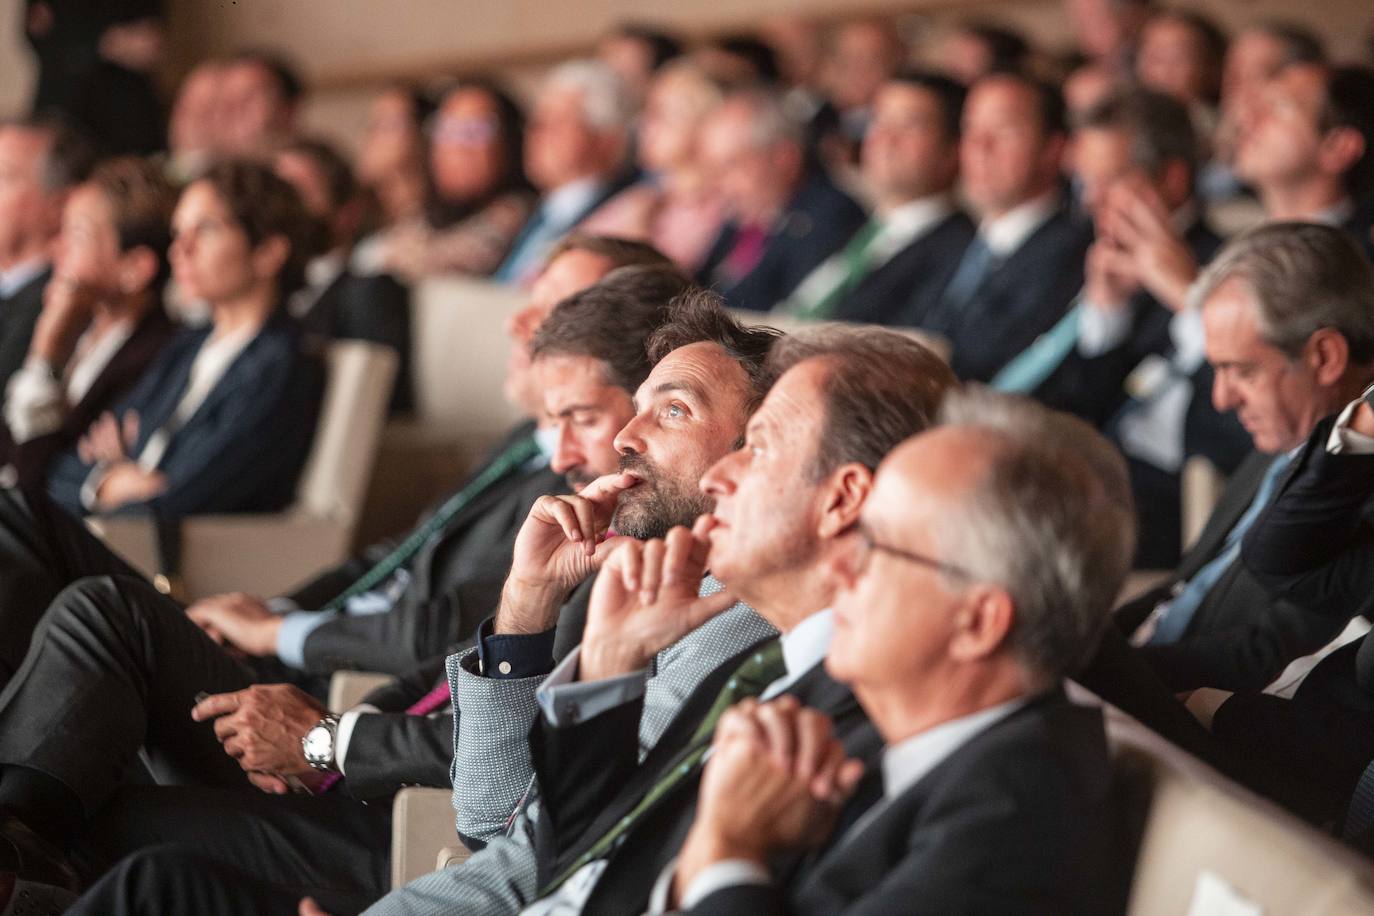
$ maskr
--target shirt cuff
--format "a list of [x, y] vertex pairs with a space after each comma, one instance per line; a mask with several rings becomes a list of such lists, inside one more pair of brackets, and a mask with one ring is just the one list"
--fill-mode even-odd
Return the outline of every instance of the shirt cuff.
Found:
[[1344, 408], [1333, 427], [1327, 441], [1326, 451], [1331, 454], [1363, 455], [1374, 454], [1374, 439], [1350, 428], [1350, 423], [1356, 410], [1364, 399], [1357, 399]]
[[494, 618], [488, 618], [479, 626], [476, 643], [478, 650], [478, 672], [481, 676], [497, 679], [513, 679], [535, 677], [548, 673], [553, 667], [553, 649], [556, 631], [555, 627], [537, 634], [493, 634]]
[[1200, 309], [1188, 308], [1174, 315], [1170, 322], [1170, 336], [1175, 348], [1174, 365], [1182, 370], [1182, 375], [1190, 375], [1206, 360], [1205, 341], [1205, 330]]
[[336, 611], [297, 611], [284, 614], [276, 639], [276, 652], [281, 661], [291, 667], [302, 671], [305, 667], [304, 650], [305, 643], [312, 632], [337, 616]]
[[730, 887], [745, 885], [768, 886], [771, 882], [771, 877], [767, 869], [755, 862], [744, 860], [724, 860], [711, 864], [702, 870], [683, 894], [681, 902], [681, 909], [689, 910], [712, 894]]
[[360, 704], [341, 715], [336, 729], [335, 742], [335, 763], [341, 775], [346, 775], [345, 768], [345, 762], [352, 735], [360, 715], [379, 713], [381, 709], [370, 704]]
[[1087, 358], [1097, 357], [1123, 344], [1128, 339], [1132, 325], [1132, 316], [1130, 308], [1126, 306], [1111, 308], [1095, 304], [1084, 298], [1077, 307], [1079, 314], [1079, 332], [1077, 348], [1080, 355]]
[[644, 670], [591, 682], [576, 681], [581, 647], [574, 649], [554, 670], [539, 688], [536, 697], [548, 723], [555, 727], [572, 726], [643, 696], [648, 672]]
[[109, 467], [106, 463], [97, 463], [91, 470], [82, 484], [79, 493], [80, 504], [89, 512], [96, 512], [98, 508], [98, 494], [100, 487], [108, 473]]
[[299, 604], [291, 598], [282, 596], [267, 599], [264, 604], [270, 612], [277, 614], [287, 614], [296, 611], [302, 610]]

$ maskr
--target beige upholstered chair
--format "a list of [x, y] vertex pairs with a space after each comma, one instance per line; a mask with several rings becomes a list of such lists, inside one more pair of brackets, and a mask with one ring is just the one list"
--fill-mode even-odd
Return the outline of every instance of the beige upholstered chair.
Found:
[[1134, 800], [1141, 824], [1128, 909], [1129, 916], [1178, 916], [1201, 913], [1325, 916], [1374, 912], [1374, 864], [1210, 769], [1135, 721], [1109, 709], [1109, 733], [1125, 798]]
[[[180, 596], [190, 599], [231, 590], [273, 595], [282, 593], [316, 571], [345, 560], [352, 543], [383, 425], [398, 358], [392, 350], [361, 341], [338, 341], [329, 346], [327, 383], [314, 441], [298, 485], [295, 505], [278, 514], [197, 516], [181, 522], [179, 586]], [[155, 528], [146, 517], [114, 516], [90, 519], [89, 526], [138, 569], [155, 578], [163, 573]]]
[[367, 497], [361, 541], [366, 542], [409, 528], [424, 508], [456, 485], [463, 472], [521, 418], [518, 410], [507, 402], [502, 392], [510, 343], [503, 328], [507, 319], [525, 304], [528, 296], [519, 288], [474, 278], [456, 276], [426, 279], [412, 289], [413, 376], [416, 405], [414, 418], [390, 423], [386, 429], [373, 483]]
[[1216, 505], [1227, 483], [1227, 479], [1209, 459], [1201, 456], [1191, 456], [1184, 464], [1181, 483], [1182, 531], [1181, 543], [1185, 551], [1193, 544], [1201, 533]]

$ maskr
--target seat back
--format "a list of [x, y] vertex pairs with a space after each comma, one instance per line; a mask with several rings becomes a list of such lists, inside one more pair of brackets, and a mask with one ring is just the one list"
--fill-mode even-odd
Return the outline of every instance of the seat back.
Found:
[[363, 341], [347, 340], [331, 342], [327, 351], [327, 381], [313, 444], [297, 487], [296, 510], [315, 517], [355, 521], [360, 514], [387, 411], [398, 362], [397, 354], [389, 348]]
[[1124, 822], [1140, 825], [1133, 842], [1135, 867], [1127, 912], [1131, 916], [1177, 916], [1194, 913], [1257, 913], [1317, 916], [1374, 911], [1374, 864], [1224, 777], [1133, 720], [1109, 710], [1108, 727], [1125, 811]]
[[509, 341], [503, 328], [507, 319], [526, 304], [527, 294], [517, 287], [459, 275], [424, 279], [412, 291], [413, 354], [417, 421], [432, 430], [483, 447], [498, 438], [521, 419], [518, 410], [506, 401], [503, 390]]
[[1182, 471], [1181, 484], [1181, 497], [1182, 521], [1181, 544], [1185, 551], [1192, 546], [1204, 528], [1222, 494], [1227, 482], [1225, 477], [1212, 461], [1203, 456], [1195, 455], [1186, 460]]

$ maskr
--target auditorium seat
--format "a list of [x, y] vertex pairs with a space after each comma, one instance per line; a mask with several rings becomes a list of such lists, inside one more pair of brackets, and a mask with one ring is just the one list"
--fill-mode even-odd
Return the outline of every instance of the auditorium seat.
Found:
[[327, 355], [328, 379], [314, 442], [298, 483], [296, 501], [289, 509], [277, 514], [212, 515], [191, 517], [160, 535], [147, 516], [91, 517], [89, 526], [136, 567], [185, 600], [228, 591], [243, 591], [263, 595], [280, 595], [319, 569], [331, 567], [345, 560], [354, 538], [382, 430], [398, 358], [391, 349], [360, 341], [341, 341], [331, 344]]
[[1127, 848], [1134, 844], [1135, 872], [1130, 888], [1127, 916], [1180, 916], [1184, 914], [1302, 914], [1306, 916], [1336, 916], [1374, 912], [1374, 864], [1216, 772], [1116, 710], [1108, 710], [1108, 731], [1118, 769], [1127, 831], [1138, 828], [1127, 840]]
[[518, 288], [470, 277], [449, 276], [426, 279], [414, 286], [411, 295], [415, 413], [412, 418], [395, 420], [387, 425], [358, 535], [359, 543], [369, 543], [409, 528], [428, 505], [454, 488], [467, 468], [521, 418], [517, 410], [504, 399], [503, 387], [509, 342], [503, 327], [507, 318], [526, 303], [526, 294]]

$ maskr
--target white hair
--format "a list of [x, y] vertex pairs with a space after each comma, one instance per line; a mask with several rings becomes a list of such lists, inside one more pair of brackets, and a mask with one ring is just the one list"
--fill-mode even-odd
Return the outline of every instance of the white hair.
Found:
[[611, 68], [596, 60], [582, 59], [563, 63], [551, 71], [543, 83], [542, 91], [572, 91], [580, 95], [584, 119], [589, 126], [601, 131], [624, 130], [630, 125], [635, 113], [629, 94], [622, 80]]

